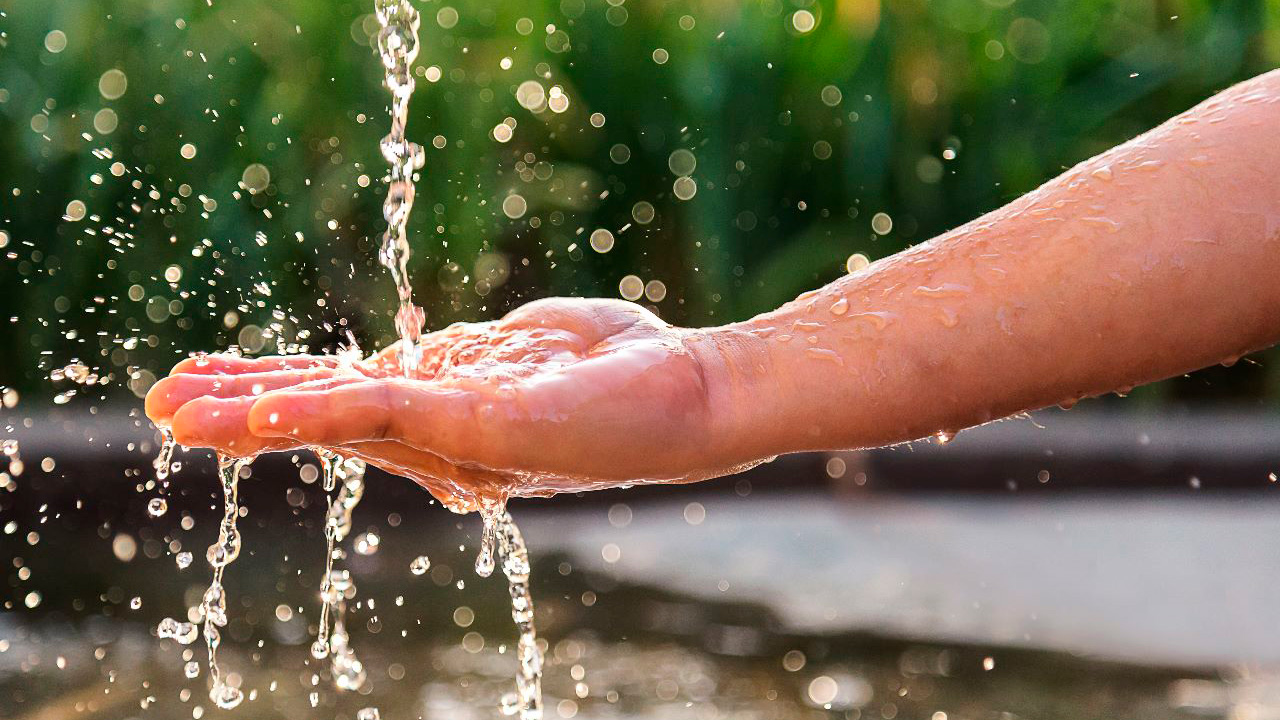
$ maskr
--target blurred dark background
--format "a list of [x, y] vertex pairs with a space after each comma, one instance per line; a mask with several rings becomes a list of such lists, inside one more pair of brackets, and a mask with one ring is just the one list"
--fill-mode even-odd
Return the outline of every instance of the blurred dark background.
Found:
[[[523, 302], [550, 295], [618, 296], [620, 279], [633, 274], [649, 285], [645, 301], [673, 324], [714, 324], [748, 317], [840, 275], [852, 253], [880, 258], [995, 208], [1089, 156], [1151, 127], [1231, 84], [1269, 69], [1280, 61], [1280, 6], [1260, 0], [1088, 0], [1066, 3], [1033, 0], [646, 2], [570, 0], [511, 3], [422, 1], [422, 43], [409, 131], [428, 150], [412, 225], [414, 287], [431, 327], [500, 315]], [[69, 400], [140, 395], [182, 355], [236, 345], [253, 352], [332, 349], [350, 331], [366, 350], [390, 340], [393, 288], [376, 259], [385, 166], [376, 147], [388, 124], [380, 65], [370, 46], [371, 2], [282, 1], [12, 2], [0, 13], [0, 259], [2, 384], [42, 399], [72, 387], [49, 383], [50, 371], [77, 360], [108, 381]], [[1265, 355], [1137, 391], [1121, 407], [1145, 408], [1208, 402], [1275, 403], [1280, 385]], [[602, 253], [588, 240], [598, 228], [610, 231], [613, 246]], [[495, 138], [494, 127], [515, 126], [506, 143]]]

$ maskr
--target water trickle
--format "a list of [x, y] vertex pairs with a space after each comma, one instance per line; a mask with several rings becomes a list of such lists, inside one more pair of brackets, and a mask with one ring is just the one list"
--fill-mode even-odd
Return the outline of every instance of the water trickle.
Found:
[[377, 40], [378, 50], [385, 69], [384, 85], [391, 93], [391, 124], [389, 134], [381, 141], [381, 151], [390, 168], [387, 194], [382, 208], [388, 227], [383, 237], [379, 260], [389, 271], [396, 285], [399, 302], [394, 324], [401, 339], [400, 359], [404, 375], [409, 378], [416, 371], [417, 359], [416, 347], [425, 319], [423, 311], [413, 305], [408, 269], [411, 250], [407, 235], [407, 222], [414, 202], [415, 190], [413, 175], [424, 163], [422, 147], [407, 140], [406, 131], [409, 104], [415, 85], [410, 68], [419, 51], [418, 31], [421, 17], [409, 0], [375, 0], [375, 12], [381, 27]]
[[490, 507], [486, 507], [480, 511], [483, 524], [480, 548], [475, 564], [475, 573], [482, 578], [490, 577], [495, 567], [495, 552], [497, 513], [501, 510]]
[[[530, 565], [523, 537], [510, 514], [502, 504], [487, 507], [480, 513], [485, 526], [481, 544], [480, 557], [477, 561], [477, 573], [486, 578], [492, 571], [495, 541], [503, 572], [507, 579], [512, 603], [512, 616], [518, 631], [517, 656], [519, 666], [516, 678], [516, 691], [502, 697], [502, 713], [509, 716], [519, 715], [520, 720], [542, 720], [541, 680], [543, 656], [537, 642], [533, 605], [529, 587]], [[487, 552], [487, 572], [480, 571]]]
[[349, 636], [345, 627], [346, 602], [355, 595], [355, 587], [347, 570], [334, 568], [334, 560], [343, 553], [338, 546], [352, 529], [352, 515], [364, 492], [365, 463], [359, 459], [342, 457], [330, 451], [318, 449], [317, 453], [322, 469], [323, 487], [329, 492], [325, 523], [326, 563], [320, 593], [322, 604], [316, 639], [310, 651], [316, 659], [330, 658], [334, 683], [340, 690], [358, 690], [364, 683], [368, 675], [349, 643]]
[[244, 695], [240, 689], [226, 684], [216, 655], [221, 639], [221, 630], [227, 623], [225, 590], [222, 583], [225, 570], [238, 556], [241, 548], [241, 539], [236, 525], [239, 513], [238, 484], [240, 471], [250, 461], [231, 457], [218, 453], [218, 472], [224, 500], [224, 512], [217, 541], [209, 547], [206, 557], [213, 569], [212, 581], [203, 596], [198, 615], [203, 618], [203, 633], [207, 644], [209, 673], [211, 680], [210, 698], [219, 708], [228, 709], [236, 707], [243, 701]]
[[161, 444], [157, 456], [153, 462], [153, 466], [157, 480], [164, 481], [169, 477], [172, 455], [175, 448], [175, 443], [172, 430], [166, 426], [162, 426], [158, 428], [161, 438]]
[[158, 494], [149, 501], [147, 508], [148, 514], [153, 518], [159, 518], [167, 512], [168, 506], [167, 501], [164, 496], [168, 485], [168, 479], [172, 465], [172, 456], [176, 445], [171, 428], [161, 425], [158, 429], [161, 439], [161, 443], [155, 459], [153, 465], [157, 482]]

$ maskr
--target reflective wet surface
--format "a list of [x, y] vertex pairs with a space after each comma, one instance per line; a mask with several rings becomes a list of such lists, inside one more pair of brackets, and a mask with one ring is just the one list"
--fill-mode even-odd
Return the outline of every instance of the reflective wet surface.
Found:
[[[1280, 512], [1264, 493], [1191, 497], [1091, 495], [1031, 499], [921, 495], [842, 499], [823, 492], [749, 490], [742, 484], [645, 495], [623, 493], [511, 504], [530, 545], [540, 638], [546, 649], [544, 716], [654, 718], [1264, 718], [1280, 716], [1273, 600], [1280, 587], [1280, 564], [1267, 549], [1280, 528]], [[210, 707], [206, 671], [189, 679], [184, 668], [202, 649], [156, 638], [155, 623], [198, 601], [209, 580], [202, 562], [179, 570], [178, 553], [203, 550], [216, 537], [222, 504], [213, 478], [194, 468], [208, 464], [188, 454], [171, 487], [168, 513], [149, 518], [146, 495], [118, 479], [29, 474], [7, 498], [2, 521], [7, 604], [0, 616], [0, 718], [355, 717], [369, 707], [385, 718], [495, 718], [517, 665], [505, 581], [473, 572], [482, 526], [477, 516], [453, 516], [408, 482], [372, 473], [366, 502], [357, 508], [344, 562], [360, 591], [346, 612], [351, 645], [365, 664], [369, 680], [358, 693], [336, 690], [329, 666], [308, 652], [318, 623], [325, 501], [311, 458], [259, 463], [241, 484], [243, 551], [225, 577], [228, 616], [220, 656], [246, 700], [231, 712]], [[118, 483], [121, 493], [102, 494], [105, 482]], [[430, 559], [427, 571], [412, 568], [421, 555]]]

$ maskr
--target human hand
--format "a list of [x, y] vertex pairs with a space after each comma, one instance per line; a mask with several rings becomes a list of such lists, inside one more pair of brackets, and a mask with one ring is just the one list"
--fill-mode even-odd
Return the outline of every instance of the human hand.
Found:
[[644, 482], [689, 482], [730, 472], [747, 462], [737, 442], [745, 414], [741, 388], [718, 345], [703, 332], [672, 327], [641, 307], [624, 301], [557, 298], [530, 303], [493, 322], [455, 325], [422, 338], [416, 375], [403, 378], [395, 346], [362, 362], [331, 356], [291, 356], [251, 359], [216, 354], [183, 360], [147, 394], [147, 413], [156, 424], [171, 425], [177, 442], [241, 456], [306, 447], [327, 448], [415, 480], [452, 508], [463, 511], [513, 495], [544, 495]]

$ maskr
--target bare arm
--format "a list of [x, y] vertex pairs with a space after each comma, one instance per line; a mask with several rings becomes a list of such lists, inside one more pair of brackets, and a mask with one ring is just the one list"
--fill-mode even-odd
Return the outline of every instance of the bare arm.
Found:
[[959, 429], [1022, 411], [1141, 384], [1240, 356], [1280, 341], [1280, 72], [1272, 72], [1226, 91], [1154, 130], [1074, 168], [1002, 209], [744, 323], [709, 329], [676, 329], [635, 304], [614, 300], [553, 299], [525, 305], [496, 322], [452, 326], [422, 339], [417, 375], [405, 379], [391, 354], [348, 365], [331, 358], [211, 358], [183, 361], [147, 395], [147, 412], [184, 444], [214, 447], [236, 456], [316, 446], [359, 457], [416, 480], [459, 510], [511, 495], [539, 495], [644, 482], [692, 481], [720, 475], [772, 455], [805, 450], [878, 446]]
[[698, 352], [728, 357], [719, 387], [728, 397], [719, 404], [742, 409], [726, 418], [724, 435], [756, 443], [738, 452], [756, 454], [883, 445], [960, 429], [1015, 413], [1134, 386], [1236, 358], [1280, 340], [1280, 73], [1276, 70], [1227, 90], [1145, 134], [1077, 166], [1016, 201], [933, 240], [876, 263], [765, 315], [708, 334]]

